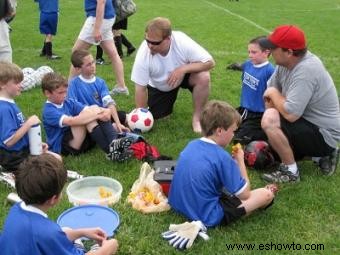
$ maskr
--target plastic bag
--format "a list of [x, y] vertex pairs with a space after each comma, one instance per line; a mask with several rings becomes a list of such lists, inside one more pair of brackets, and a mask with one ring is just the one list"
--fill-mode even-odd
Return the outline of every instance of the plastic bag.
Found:
[[133, 208], [144, 213], [162, 212], [170, 209], [167, 198], [163, 193], [161, 187], [154, 179], [154, 175], [155, 171], [151, 168], [149, 164], [145, 162], [142, 166], [140, 172], [139, 178], [135, 181], [131, 189], [131, 191], [127, 198], [128, 203], [132, 203], [131, 204]]

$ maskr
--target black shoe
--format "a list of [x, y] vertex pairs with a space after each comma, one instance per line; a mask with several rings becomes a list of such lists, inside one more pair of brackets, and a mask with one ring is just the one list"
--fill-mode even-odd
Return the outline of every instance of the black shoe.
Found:
[[46, 58], [50, 60], [57, 60], [61, 58], [62, 57], [53, 54], [52, 55], [48, 56], [50, 55], [46, 55]]
[[105, 62], [106, 61], [102, 58], [98, 58], [97, 60], [96, 58], [96, 64], [99, 65], [103, 65]]
[[330, 176], [333, 175], [337, 167], [339, 160], [339, 155], [340, 151], [339, 148], [337, 148], [333, 150], [333, 152], [328, 156], [327, 156], [320, 158], [319, 163], [319, 167], [321, 171], [324, 175]]
[[131, 47], [127, 49], [127, 56], [129, 56], [136, 50], [135, 47]]

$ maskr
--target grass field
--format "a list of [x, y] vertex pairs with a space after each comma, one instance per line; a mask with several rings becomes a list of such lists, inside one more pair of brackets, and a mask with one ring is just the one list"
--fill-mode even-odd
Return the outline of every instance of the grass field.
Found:
[[[129, 29], [124, 33], [137, 47], [143, 39], [145, 23], [156, 15], [171, 18], [174, 30], [182, 30], [206, 48], [213, 56], [217, 64], [212, 73], [212, 85], [210, 99], [218, 99], [230, 102], [234, 106], [238, 106], [240, 91], [240, 72], [225, 71], [226, 64], [247, 59], [247, 43], [251, 38], [263, 34], [267, 34], [277, 25], [290, 23], [299, 25], [306, 33], [309, 49], [320, 57], [332, 76], [339, 92], [340, 86], [340, 35], [339, 31], [340, 17], [340, 0], [256, 0], [227, 1], [223, 0], [174, 0], [170, 1], [136, 0], [139, 11], [129, 19]], [[334, 255], [340, 253], [340, 202], [339, 189], [340, 177], [339, 170], [331, 177], [324, 177], [312, 163], [307, 162], [298, 162], [302, 178], [300, 184], [290, 185], [282, 185], [273, 207], [265, 212], [257, 213], [228, 226], [209, 229], [210, 240], [205, 242], [198, 238], [190, 250], [183, 252], [185, 254], [247, 254], [294, 255], [311, 254]], [[134, 160], [121, 164], [106, 161], [100, 149], [96, 149], [79, 157], [68, 157], [64, 160], [68, 169], [74, 169], [85, 175], [101, 175], [113, 177], [121, 182], [124, 188], [121, 201], [113, 207], [120, 214], [121, 224], [116, 236], [120, 243], [119, 254], [178, 254], [176, 250], [171, 247], [161, 238], [160, 233], [166, 230], [170, 223], [183, 223], [185, 218], [171, 211], [159, 214], [144, 215], [132, 209], [125, 201], [133, 182], [138, 176], [141, 162]], [[63, 58], [59, 61], [50, 62], [38, 56], [44, 39], [38, 29], [39, 17], [37, 5], [32, 1], [19, 1], [17, 15], [12, 24], [11, 40], [14, 51], [14, 62], [23, 67], [37, 67], [47, 65], [68, 76], [70, 51], [84, 21], [83, 0], [60, 0], [60, 12], [58, 32], [53, 43], [55, 52]], [[191, 131], [191, 116], [192, 110], [190, 93], [181, 90], [172, 117], [156, 122], [152, 131], [145, 135], [149, 142], [156, 145], [162, 154], [176, 158], [187, 142], [198, 136]], [[39, 87], [24, 93], [16, 99], [26, 117], [35, 114], [41, 115], [41, 110], [44, 99]], [[132, 95], [115, 97], [119, 108], [128, 111], [134, 108], [133, 85], [129, 78], [134, 56], [124, 58], [125, 75], [126, 81]], [[5, 201], [10, 189], [0, 183], [0, 227], [10, 207]], [[97, 74], [105, 79], [111, 88], [114, 84], [114, 76], [109, 65], [97, 67]], [[49, 212], [50, 217], [54, 220], [65, 210], [71, 207], [65, 195], [61, 204]], [[260, 178], [261, 172], [249, 171], [253, 188], [263, 186], [264, 182]], [[229, 250], [226, 244], [255, 244], [254, 250], [244, 248]], [[260, 250], [262, 244], [269, 244], [266, 250]], [[281, 246], [295, 244], [286, 250]]]

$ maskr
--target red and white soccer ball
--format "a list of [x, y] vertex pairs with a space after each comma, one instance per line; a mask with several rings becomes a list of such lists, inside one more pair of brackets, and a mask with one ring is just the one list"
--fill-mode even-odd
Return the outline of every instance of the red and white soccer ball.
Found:
[[145, 108], [137, 108], [133, 110], [128, 114], [127, 119], [128, 125], [132, 132], [143, 133], [148, 132], [152, 128], [154, 121], [152, 113], [147, 109]]

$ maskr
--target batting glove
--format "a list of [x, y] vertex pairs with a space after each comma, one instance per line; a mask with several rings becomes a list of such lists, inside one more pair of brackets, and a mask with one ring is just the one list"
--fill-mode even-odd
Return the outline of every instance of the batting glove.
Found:
[[193, 243], [197, 236], [197, 235], [201, 236], [204, 240], [208, 240], [210, 238], [207, 234], [207, 229], [201, 221], [192, 221], [191, 223], [187, 222], [180, 224], [170, 224], [169, 231], [162, 233], [162, 237], [167, 240], [168, 240], [170, 245], [178, 249], [187, 249], [191, 247]]

